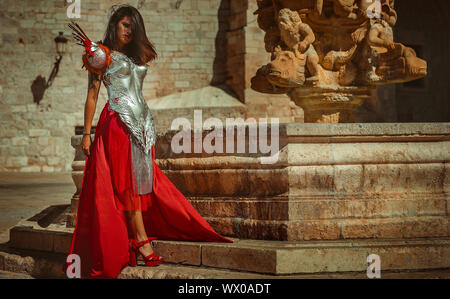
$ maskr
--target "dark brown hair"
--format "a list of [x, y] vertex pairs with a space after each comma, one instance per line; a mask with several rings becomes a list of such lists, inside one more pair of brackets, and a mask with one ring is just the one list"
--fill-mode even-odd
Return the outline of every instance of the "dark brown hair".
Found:
[[109, 20], [107, 29], [106, 30], [103, 41], [103, 45], [107, 46], [109, 49], [118, 51], [117, 35], [116, 34], [117, 26], [120, 20], [127, 16], [131, 18], [132, 22], [132, 41], [123, 47], [122, 51], [138, 65], [143, 65], [155, 59], [157, 55], [154, 45], [149, 40], [147, 36], [142, 16], [137, 9], [132, 6], [127, 4], [115, 5], [111, 7], [112, 14]]

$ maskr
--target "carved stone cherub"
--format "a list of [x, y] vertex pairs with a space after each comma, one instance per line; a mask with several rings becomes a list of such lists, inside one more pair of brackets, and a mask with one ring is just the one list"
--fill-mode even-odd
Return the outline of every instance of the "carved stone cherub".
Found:
[[391, 51], [394, 47], [394, 40], [393, 31], [391, 27], [385, 20], [381, 19], [372, 19], [370, 29], [368, 35], [368, 42], [370, 46], [384, 48]]
[[384, 0], [384, 4], [383, 2], [382, 7], [381, 15], [382, 19], [386, 21], [389, 25], [389, 26], [393, 27], [396, 25], [397, 19], [397, 14], [395, 10], [393, 9], [394, 5], [394, 0]]
[[393, 30], [388, 22], [393, 20], [391, 15], [382, 13], [382, 17], [378, 19], [372, 19], [367, 39], [368, 46], [372, 49], [372, 53], [376, 55], [372, 56], [368, 76], [368, 80], [375, 83], [379, 81], [402, 81], [411, 80], [425, 76], [427, 67], [426, 61], [418, 58], [414, 50], [399, 43], [394, 42]]
[[393, 40], [393, 33], [392, 29], [386, 21], [382, 19], [370, 19], [370, 25], [366, 40], [367, 44], [367, 53], [366, 62], [368, 66], [367, 79], [370, 82], [377, 82], [383, 80], [380, 76], [376, 74], [376, 70], [379, 64], [379, 54], [388, 52], [395, 49], [395, 44]]
[[292, 51], [293, 51], [298, 58], [302, 59], [305, 55], [306, 59], [306, 64], [311, 77], [307, 78], [307, 81], [313, 82], [318, 81], [319, 67], [318, 69], [319, 61], [319, 57], [312, 43], [315, 41], [315, 36], [310, 26], [302, 22], [301, 18], [298, 12], [286, 8], [279, 10], [278, 19], [278, 25], [282, 42]]
[[333, 0], [333, 8], [334, 14], [340, 17], [345, 17], [351, 19], [355, 19], [358, 17], [357, 13], [358, 9], [358, 5], [356, 0]]
[[267, 90], [272, 93], [281, 92], [280, 89], [299, 88], [309, 82], [318, 87], [327, 85], [350, 86], [368, 86], [411, 81], [426, 76], [427, 67], [426, 62], [418, 57], [413, 49], [395, 42], [392, 27], [397, 23], [397, 14], [394, 8], [395, 0], [258, 0], [258, 23], [265, 32], [265, 49], [272, 54], [270, 63], [259, 70], [251, 85], [260, 90]]

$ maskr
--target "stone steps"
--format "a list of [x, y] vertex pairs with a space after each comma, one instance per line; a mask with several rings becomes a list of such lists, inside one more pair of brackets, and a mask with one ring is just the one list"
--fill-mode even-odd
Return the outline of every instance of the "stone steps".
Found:
[[[65, 259], [65, 255], [54, 253], [46, 253], [30, 250], [18, 250], [14, 248], [3, 246], [0, 250], [0, 279], [35, 278], [66, 278], [65, 274], [60, 271]], [[122, 279], [220, 279], [264, 279], [276, 277], [276, 276], [258, 274], [234, 271], [223, 269], [217, 269], [202, 267], [165, 263], [155, 267], [146, 267], [142, 266], [134, 267], [126, 267], [118, 277]]]
[[[283, 275], [277, 275], [261, 274], [223, 269], [165, 263], [155, 267], [126, 267], [117, 278], [122, 279], [334, 279], [367, 279], [366, 272], [323, 273], [309, 274]], [[65, 260], [65, 256], [57, 253], [44, 253], [36, 251], [18, 250], [14, 248], [10, 248], [4, 244], [0, 246], [0, 279], [19, 279], [42, 278], [67, 278], [61, 271], [61, 266]], [[421, 279], [425, 278], [434, 279], [450, 279], [450, 269], [434, 269], [423, 271], [382, 271], [382, 278], [395, 279]]]
[[[367, 257], [372, 254], [380, 255], [382, 269], [388, 271], [396, 271], [450, 268], [450, 238], [424, 238], [422, 239], [376, 239], [325, 241], [277, 241], [233, 239], [234, 243], [216, 243], [155, 240], [152, 244], [156, 253], [164, 257], [167, 263], [180, 266], [206, 267], [210, 269], [232, 271], [240, 271], [262, 275], [291, 275], [351, 272], [365, 273], [368, 266]], [[23, 223], [11, 229], [9, 246], [16, 249], [37, 251], [63, 255], [69, 251], [72, 230], [65, 228], [49, 227], [44, 229]]]
[[32, 279], [33, 277], [27, 274], [23, 274], [11, 272], [5, 271], [0, 271], [0, 279]]

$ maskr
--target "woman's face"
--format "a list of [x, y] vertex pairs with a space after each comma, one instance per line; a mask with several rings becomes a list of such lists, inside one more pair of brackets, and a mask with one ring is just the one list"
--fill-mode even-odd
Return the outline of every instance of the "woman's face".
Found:
[[132, 21], [130, 17], [126, 15], [123, 19], [118, 22], [117, 27], [117, 33], [116, 31], [118, 43], [120, 48], [132, 41], [133, 36], [132, 35]]

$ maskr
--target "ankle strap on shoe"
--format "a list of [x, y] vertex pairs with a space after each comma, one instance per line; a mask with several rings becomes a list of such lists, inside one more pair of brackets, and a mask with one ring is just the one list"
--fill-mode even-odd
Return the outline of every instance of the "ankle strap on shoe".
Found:
[[150, 240], [148, 239], [146, 240], [141, 242], [137, 242], [137, 248], [139, 248], [143, 246], [148, 243], [150, 243]]

